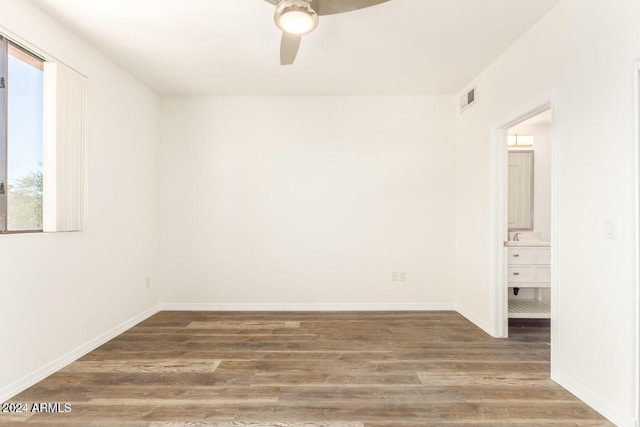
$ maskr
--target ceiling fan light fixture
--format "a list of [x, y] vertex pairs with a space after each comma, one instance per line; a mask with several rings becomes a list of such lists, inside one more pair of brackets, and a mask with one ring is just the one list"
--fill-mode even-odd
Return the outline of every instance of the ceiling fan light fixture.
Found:
[[281, 31], [292, 34], [301, 35], [307, 34], [311, 32], [317, 27], [319, 20], [317, 9], [314, 0], [282, 0], [277, 6], [275, 11], [274, 20], [277, 26]]

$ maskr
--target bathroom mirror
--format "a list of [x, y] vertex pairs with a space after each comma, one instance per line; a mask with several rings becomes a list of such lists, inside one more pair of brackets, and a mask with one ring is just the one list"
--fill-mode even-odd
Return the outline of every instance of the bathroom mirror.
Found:
[[534, 150], [510, 150], [508, 154], [508, 225], [509, 231], [526, 231], [533, 230], [533, 214], [534, 154]]

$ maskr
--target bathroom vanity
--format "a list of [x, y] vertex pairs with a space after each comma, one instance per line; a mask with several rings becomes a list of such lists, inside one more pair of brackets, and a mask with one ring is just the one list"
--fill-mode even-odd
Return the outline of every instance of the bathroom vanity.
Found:
[[550, 243], [545, 241], [506, 241], [507, 251], [507, 284], [509, 293], [508, 318], [529, 318], [546, 319], [550, 318], [550, 303], [548, 290], [551, 283], [550, 265], [551, 253]]

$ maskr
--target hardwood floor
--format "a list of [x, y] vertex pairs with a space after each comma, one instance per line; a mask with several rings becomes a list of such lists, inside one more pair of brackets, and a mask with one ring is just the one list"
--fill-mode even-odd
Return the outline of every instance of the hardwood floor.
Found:
[[493, 425], [526, 426], [599, 426], [612, 425], [549, 378], [549, 329], [535, 325], [510, 327], [510, 339], [492, 339], [455, 312], [392, 312], [252, 313], [160, 312], [12, 399], [15, 403], [54, 402], [71, 404], [71, 413], [48, 413], [0, 414], [0, 423], [62, 425], [172, 426], [383, 427]]

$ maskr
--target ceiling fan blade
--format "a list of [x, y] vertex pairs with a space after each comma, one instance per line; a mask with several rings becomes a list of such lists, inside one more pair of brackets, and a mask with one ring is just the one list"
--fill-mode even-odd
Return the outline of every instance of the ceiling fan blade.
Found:
[[271, 4], [275, 6], [278, 4], [279, 0], [264, 0]]
[[298, 52], [301, 41], [302, 36], [283, 32], [281, 41], [280, 54], [280, 59], [281, 65], [288, 65], [293, 64]]
[[[390, 0], [316, 0], [318, 7], [318, 15], [328, 15], [352, 11], [372, 6], [388, 1]], [[272, 2], [270, 0], [266, 1]]]

